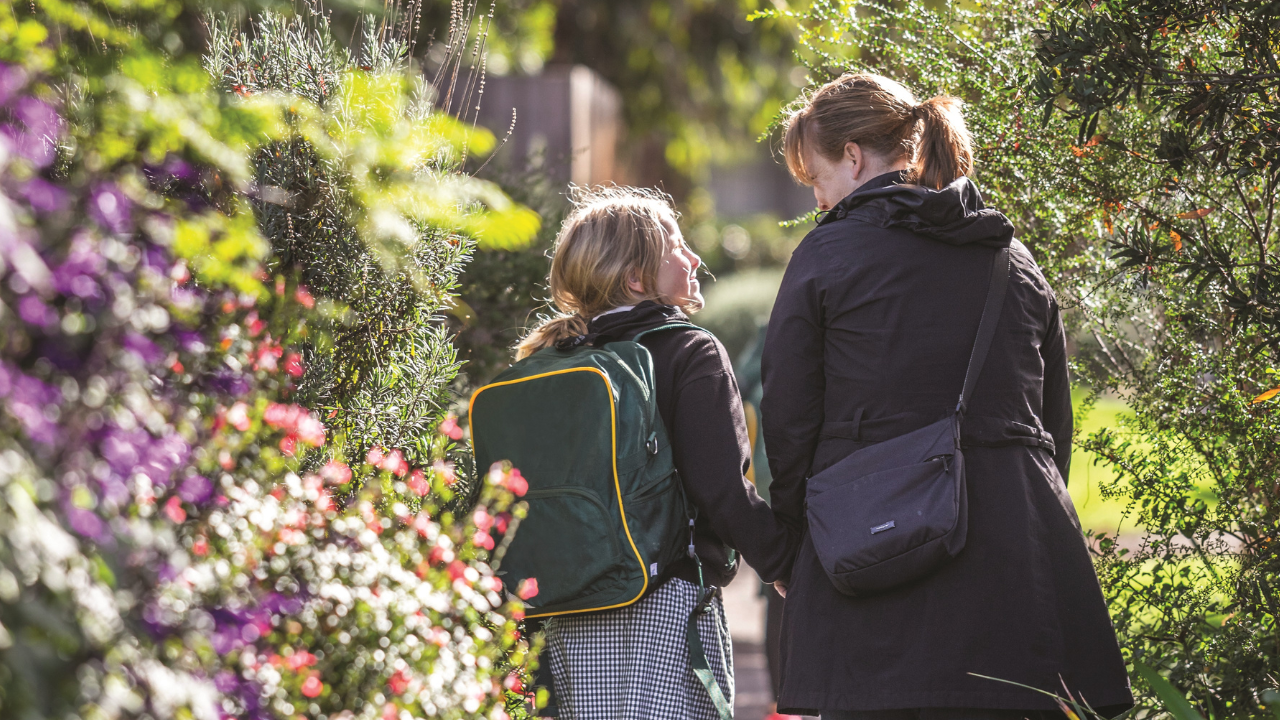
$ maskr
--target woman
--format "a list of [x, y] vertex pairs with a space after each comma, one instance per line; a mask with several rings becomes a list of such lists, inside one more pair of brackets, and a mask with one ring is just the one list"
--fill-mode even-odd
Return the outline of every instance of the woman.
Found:
[[[780, 524], [744, 477], [751, 454], [741, 402], [726, 350], [711, 334], [691, 327], [648, 334], [639, 341], [652, 353], [658, 407], [687, 496], [698, 510], [694, 545], [702, 568], [690, 557], [674, 564], [650, 585], [653, 589], [637, 603], [615, 610], [555, 617], [545, 623], [544, 665], [550, 668], [560, 718], [568, 720], [616, 720], [622, 718], [720, 718], [706, 689], [694, 674], [686, 644], [686, 622], [699, 599], [699, 581], [722, 588], [737, 574], [736, 548], [767, 582], [785, 576], [795, 549], [795, 535]], [[582, 196], [561, 230], [555, 246], [549, 279], [553, 301], [565, 314], [543, 323], [518, 345], [518, 359], [571, 337], [595, 344], [630, 339], [643, 330], [686, 318], [704, 304], [696, 274], [701, 262], [683, 240], [669, 197], [631, 188], [607, 188]], [[697, 623], [706, 658], [731, 708], [733, 681], [731, 646], [723, 607], [718, 597]]]
[[[920, 104], [900, 83], [871, 74], [847, 74], [817, 90], [787, 121], [785, 143], [787, 165], [796, 179], [812, 187], [823, 216], [793, 254], [771, 317], [764, 354], [762, 416], [773, 481], [770, 499], [781, 520], [802, 533], [800, 551], [784, 588], [782, 711], [821, 711], [823, 718], [870, 720], [1000, 720], [1060, 714], [1052, 697], [995, 678], [1083, 699], [1109, 717], [1133, 704], [1123, 661], [1066, 486], [1071, 453], [1072, 417], [1064, 334], [1054, 293], [1004, 215], [986, 207], [970, 178], [970, 142], [957, 99], [940, 95]], [[1002, 313], [961, 433], [968, 480], [968, 542], [956, 558], [919, 581], [868, 597], [844, 596], [827, 579], [805, 527], [806, 479], [859, 449], [913, 431], [947, 416], [956, 405], [987, 292], [994, 252], [1010, 246], [1012, 262]]]

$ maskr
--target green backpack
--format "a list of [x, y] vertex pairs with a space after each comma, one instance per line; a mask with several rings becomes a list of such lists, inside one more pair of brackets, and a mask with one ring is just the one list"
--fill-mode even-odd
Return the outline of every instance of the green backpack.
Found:
[[504, 584], [514, 590], [525, 579], [536, 578], [538, 593], [526, 601], [528, 618], [603, 610], [629, 605], [644, 596], [652, 579], [685, 554], [690, 519], [681, 483], [675, 469], [666, 431], [657, 410], [652, 357], [638, 339], [651, 332], [680, 328], [702, 329], [687, 323], [672, 323], [641, 332], [634, 340], [613, 342], [597, 347], [581, 345], [570, 349], [546, 348], [517, 363], [471, 395], [470, 422], [476, 466], [481, 473], [497, 461], [509, 460], [529, 483], [527, 516], [520, 521], [500, 563]]

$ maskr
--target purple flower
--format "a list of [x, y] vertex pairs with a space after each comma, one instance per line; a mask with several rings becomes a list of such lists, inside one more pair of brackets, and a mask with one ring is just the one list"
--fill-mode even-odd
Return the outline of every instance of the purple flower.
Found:
[[24, 124], [31, 133], [39, 137], [53, 139], [57, 136], [61, 120], [54, 108], [47, 103], [34, 97], [27, 96], [19, 99], [14, 105], [14, 113]]
[[54, 283], [58, 290], [64, 294], [77, 296], [83, 299], [102, 300], [104, 296], [99, 284], [96, 280], [106, 269], [106, 262], [87, 233], [81, 232], [73, 241], [66, 259], [53, 273]]
[[137, 464], [140, 456], [138, 446], [142, 441], [142, 436], [147, 434], [142, 430], [125, 431], [113, 425], [105, 435], [99, 446], [100, 454], [114, 472], [121, 476], [128, 476]]
[[110, 539], [110, 534], [106, 525], [95, 513], [86, 509], [68, 505], [65, 509], [68, 523], [72, 530], [78, 534], [100, 544]]
[[58, 321], [57, 313], [48, 306], [37, 296], [32, 293], [23, 297], [18, 304], [18, 314], [27, 324], [47, 329], [57, 325]]
[[122, 344], [125, 349], [135, 354], [146, 364], [154, 364], [164, 358], [164, 351], [150, 339], [136, 332], [129, 332], [124, 336]]
[[60, 210], [65, 207], [67, 199], [67, 192], [61, 188], [40, 178], [34, 178], [26, 183], [20, 191], [30, 206], [40, 212], [48, 213]]
[[27, 159], [38, 169], [46, 167], [52, 163], [56, 154], [56, 148], [53, 138], [45, 137], [26, 131], [22, 130], [11, 124], [0, 126], [0, 139], [4, 139], [6, 144], [16, 151], [18, 155]]
[[216, 674], [214, 680], [214, 686], [222, 694], [229, 694], [238, 689], [240, 682], [235, 672], [223, 669]]
[[247, 393], [250, 387], [247, 379], [241, 374], [228, 369], [217, 372], [211, 379], [211, 383], [214, 389], [230, 397], [240, 397]]
[[0, 63], [0, 106], [6, 106], [20, 88], [25, 86], [27, 78], [26, 72], [22, 67]]
[[124, 233], [132, 229], [131, 214], [132, 203], [127, 197], [116, 185], [109, 183], [104, 183], [97, 186], [91, 195], [89, 202], [89, 214], [99, 224], [115, 233]]
[[28, 437], [34, 441], [49, 446], [55, 445], [57, 437], [58, 426], [44, 415], [44, 408], [49, 405], [60, 403], [62, 398], [61, 391], [35, 378], [25, 375], [15, 367], [7, 363], [0, 362], [0, 398], [5, 398], [5, 406], [9, 413], [22, 424]]
[[185, 501], [197, 505], [202, 505], [210, 499], [213, 491], [213, 486], [210, 480], [200, 475], [193, 475], [184, 480], [178, 490], [178, 495]]

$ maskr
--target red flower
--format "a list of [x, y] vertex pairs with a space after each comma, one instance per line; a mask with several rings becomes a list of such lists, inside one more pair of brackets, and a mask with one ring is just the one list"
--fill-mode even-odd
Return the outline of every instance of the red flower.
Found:
[[300, 377], [304, 374], [304, 369], [301, 355], [295, 352], [287, 355], [284, 360], [285, 369], [286, 373], [295, 378]]
[[316, 656], [306, 651], [297, 651], [292, 655], [285, 659], [285, 664], [292, 670], [296, 671], [306, 666], [314, 665], [317, 661]]
[[522, 600], [527, 600], [538, 595], [538, 583], [536, 578], [528, 578], [521, 581], [518, 587], [517, 594]]
[[453, 440], [460, 440], [464, 434], [462, 428], [457, 425], [457, 418], [451, 415], [446, 417], [439, 427], [439, 431]]
[[513, 468], [504, 481], [504, 486], [514, 494], [519, 497], [525, 495], [528, 490], [528, 482], [523, 477], [518, 469]]
[[494, 549], [495, 545], [494, 541], [490, 535], [481, 530], [477, 530], [473, 535], [472, 540], [473, 545], [489, 550]]
[[449, 564], [448, 571], [451, 581], [455, 581], [464, 578], [467, 567], [461, 560], [455, 560]]
[[176, 496], [172, 496], [165, 504], [163, 510], [167, 517], [175, 523], [183, 523], [187, 517], [187, 513], [182, 506], [182, 502], [180, 498]]
[[398, 696], [403, 695], [409, 687], [409, 679], [401, 669], [388, 678], [388, 686], [394, 696]]
[[315, 305], [315, 301], [313, 297], [305, 286], [299, 285], [295, 291], [295, 300], [306, 308], [311, 310]]
[[393, 473], [398, 476], [404, 476], [408, 471], [408, 466], [400, 450], [394, 450], [383, 458], [383, 459], [378, 465], [379, 468]]
[[407, 483], [408, 487], [412, 490], [419, 496], [425, 496], [430, 490], [430, 484], [426, 479], [422, 469], [415, 469], [410, 474]]
[[351, 480], [352, 474], [350, 468], [346, 464], [336, 460], [330, 460], [320, 471], [320, 475], [329, 483], [335, 485], [341, 485], [345, 484]]
[[324, 686], [316, 673], [311, 673], [303, 683], [301, 687], [301, 693], [308, 698], [316, 698], [323, 692]]

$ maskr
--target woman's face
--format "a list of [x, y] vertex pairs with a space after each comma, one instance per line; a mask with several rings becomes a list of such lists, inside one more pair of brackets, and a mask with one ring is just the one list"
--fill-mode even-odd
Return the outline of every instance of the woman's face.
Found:
[[860, 186], [863, 173], [861, 148], [855, 143], [849, 143], [843, 156], [837, 159], [830, 159], [806, 146], [803, 150], [805, 167], [811, 176], [815, 199], [820, 210], [825, 211], [829, 210]]
[[679, 307], [692, 306], [699, 307], [704, 303], [696, 270], [701, 266], [701, 260], [687, 245], [680, 230], [674, 221], [664, 223], [668, 233], [669, 248], [663, 258], [657, 274], [657, 293], [663, 302]]

